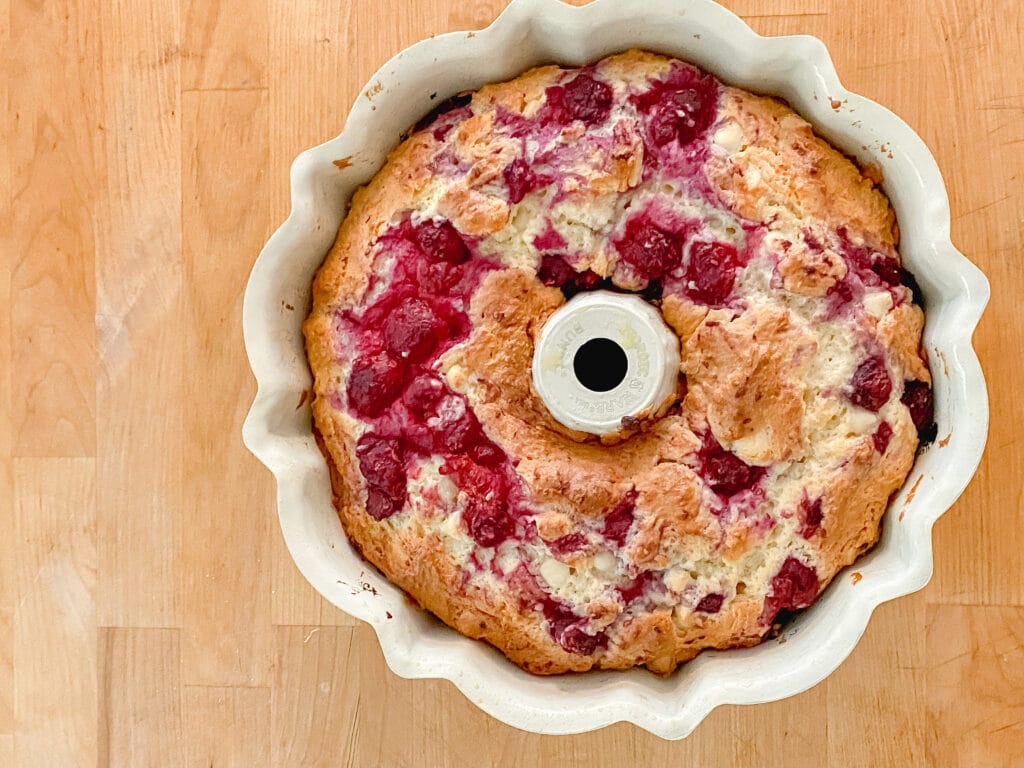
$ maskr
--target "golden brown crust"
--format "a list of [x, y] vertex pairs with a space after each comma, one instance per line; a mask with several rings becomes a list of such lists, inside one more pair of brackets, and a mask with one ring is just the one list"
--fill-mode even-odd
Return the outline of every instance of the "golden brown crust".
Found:
[[722, 98], [721, 112], [726, 122], [738, 124], [743, 137], [742, 147], [736, 152], [715, 154], [707, 167], [709, 178], [727, 205], [745, 218], [773, 225], [788, 221], [818, 222], [822, 230], [834, 230], [843, 227], [878, 237], [881, 244], [895, 245], [895, 216], [888, 201], [872, 180], [856, 166], [815, 134], [811, 125], [778, 100], [730, 88]]
[[[852, 269], [840, 251], [842, 238], [897, 259], [894, 213], [872, 177], [817, 137], [809, 125], [779, 101], [723, 87], [704, 173], [734, 224], [763, 227], [762, 262], [749, 266], [742, 289], [763, 298], [712, 309], [679, 293], [667, 292], [660, 308], [682, 343], [688, 395], [659, 419], [623, 431], [610, 445], [567, 429], [551, 417], [533, 388], [530, 373], [534, 340], [550, 315], [566, 301], [559, 289], [542, 286], [535, 275], [541, 254], [528, 242], [539, 233], [528, 218], [548, 211], [583, 268], [614, 275], [618, 254], [607, 244], [627, 196], [642, 203], [658, 189], [646, 175], [644, 131], [634, 118], [609, 122], [609, 142], [596, 141], [580, 123], [566, 126], [551, 145], [567, 173], [560, 203], [509, 202], [502, 177], [524, 146], [495, 127], [501, 110], [533, 120], [544, 103], [546, 90], [568, 76], [561, 67], [546, 66], [480, 90], [447, 136], [420, 131], [397, 148], [374, 179], [357, 194], [313, 286], [313, 309], [303, 328], [314, 379], [313, 419], [330, 469], [338, 512], [347, 534], [370, 562], [452, 628], [500, 648], [514, 663], [539, 674], [641, 665], [665, 674], [706, 648], [742, 647], [759, 643], [767, 630], [763, 613], [773, 574], [758, 558], [778, 564], [787, 552], [816, 567], [822, 586], [877, 539], [880, 515], [911, 467], [917, 439], [908, 411], [898, 403], [900, 378], [931, 381], [920, 347], [923, 313], [895, 288], [895, 304], [877, 304], [875, 316], [859, 307], [843, 327], [817, 311]], [[509, 456], [535, 510], [526, 581], [468, 573], [460, 546], [475, 546], [437, 488], [426, 488], [415, 507], [380, 522], [370, 517], [354, 445], [368, 425], [346, 412], [343, 394], [352, 352], [336, 326], [337, 311], [360, 306], [376, 267], [377, 239], [408, 212], [447, 219], [505, 266], [486, 275], [470, 302], [471, 335], [444, 355], [438, 368], [451, 391], [464, 395], [487, 435]], [[591, 653], [570, 653], [558, 643], [539, 611], [535, 597], [572, 572], [569, 567], [610, 588], [586, 592], [574, 610], [608, 638]], [[824, 370], [851, 371], [862, 348], [886, 349], [895, 392], [877, 416], [857, 409], [815, 379]], [[705, 432], [750, 465], [765, 466], [774, 496], [733, 506], [712, 493], [701, 467]], [[670, 58], [631, 50], [598, 63], [592, 71], [611, 84], [619, 102], [671, 70]], [[623, 498], [636, 498], [628, 539], [597, 564], [602, 545], [592, 536], [580, 550], [553, 557], [550, 545], [581, 530], [594, 531]], [[823, 521], [805, 540], [798, 533], [802, 504], [820, 496]], [[620, 593], [648, 577], [668, 593], [631, 602]], [[893, 432], [882, 455], [871, 432], [884, 420]], [[442, 157], [458, 171], [451, 178], [433, 173], [432, 163]], [[697, 611], [702, 598], [721, 594], [721, 611]]]
[[784, 254], [779, 261], [778, 269], [783, 281], [783, 286], [786, 290], [803, 296], [818, 297], [824, 296], [832, 287], [847, 274], [847, 266], [840, 256], [830, 249], [812, 250], [803, 243], [792, 243], [784, 240]]
[[801, 458], [803, 443], [804, 390], [803, 374], [816, 344], [806, 330], [792, 323], [788, 310], [773, 307], [754, 313], [745, 313], [734, 319], [705, 319], [687, 343], [681, 366], [690, 383], [687, 408], [704, 414], [714, 436], [749, 463], [760, 465]]
[[509, 454], [519, 459], [517, 470], [531, 492], [544, 502], [569, 507], [582, 518], [599, 518], [632, 486], [642, 493], [648, 473], [661, 462], [681, 462], [692, 456], [700, 444], [678, 413], [657, 421], [651, 429], [613, 447], [593, 442], [582, 443], [583, 436], [565, 429], [552, 418], [533, 388], [531, 372], [533, 340], [548, 316], [564, 301], [559, 291], [542, 286], [531, 274], [517, 270], [491, 273], [475, 294], [471, 311], [475, 330], [467, 342], [452, 350], [442, 362], [451, 387], [467, 395], [472, 406], [494, 440]]

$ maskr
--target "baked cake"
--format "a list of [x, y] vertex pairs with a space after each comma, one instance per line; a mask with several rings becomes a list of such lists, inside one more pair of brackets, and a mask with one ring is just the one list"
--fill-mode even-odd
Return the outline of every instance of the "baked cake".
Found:
[[[313, 287], [313, 306], [304, 328], [315, 387], [313, 422], [328, 463], [340, 520], [356, 549], [416, 601], [463, 634], [490, 642], [524, 669], [541, 674], [643, 665], [664, 674], [705, 649], [758, 644], [789, 613], [809, 606], [838, 571], [873, 546], [888, 499], [905, 481], [920, 442], [934, 437], [930, 375], [921, 346], [923, 315], [913, 277], [901, 267], [894, 213], [871, 171], [860, 170], [783, 102], [727, 86], [686, 62], [632, 50], [581, 68], [544, 67], [448, 101], [415, 127], [369, 184], [357, 192]], [[600, 289], [636, 293], [655, 305], [680, 340], [681, 368], [676, 398], [658, 418], [632, 421], [609, 439], [571, 431], [550, 416], [531, 382], [531, 356], [546, 319], [576, 293]]]

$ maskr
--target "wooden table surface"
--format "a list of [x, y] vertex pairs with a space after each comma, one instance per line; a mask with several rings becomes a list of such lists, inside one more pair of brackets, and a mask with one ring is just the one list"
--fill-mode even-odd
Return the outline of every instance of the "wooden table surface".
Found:
[[935, 527], [935, 577], [924, 591], [881, 607], [851, 658], [824, 684], [780, 704], [719, 708], [688, 740], [669, 744], [625, 724], [577, 737], [539, 737], [508, 728], [476, 710], [447, 682], [401, 680], [387, 670], [372, 631], [321, 600], [295, 570], [278, 531], [272, 477], [241, 445], [240, 426], [255, 389], [241, 344], [241, 302], [247, 274], [264, 241], [288, 213], [288, 163], [301, 150], [335, 135], [360, 87], [386, 57], [426, 35], [488, 24], [504, 4], [494, 0], [0, 0], [5, 145], [0, 157], [0, 643], [0, 766], [239, 766], [736, 766], [1024, 766], [1024, 439], [1024, 402], [1015, 387], [1024, 372], [1024, 324], [1016, 317], [1023, 293], [1024, 31], [1019, 0], [732, 0], [726, 3], [764, 34], [811, 33], [826, 41], [845, 85], [892, 108], [918, 131], [936, 154], [951, 193], [954, 241], [990, 276], [994, 298], [975, 338], [990, 385], [993, 417], [987, 455], [968, 492]]

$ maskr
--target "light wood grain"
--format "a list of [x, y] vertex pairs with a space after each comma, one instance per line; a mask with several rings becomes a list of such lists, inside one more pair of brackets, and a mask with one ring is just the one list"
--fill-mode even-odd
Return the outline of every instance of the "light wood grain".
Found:
[[17, 762], [23, 765], [93, 766], [97, 759], [97, 634], [94, 601], [97, 562], [95, 544], [95, 462], [91, 459], [29, 459], [14, 461], [15, 525], [18, 600], [13, 617], [15, 748]]
[[1024, 766], [1024, 400], [1016, 390], [1024, 365], [1024, 323], [1016, 318], [1024, 284], [1019, 233], [1024, 222], [1024, 23], [1018, 0], [850, 0], [731, 0], [728, 5], [764, 34], [814, 33], [827, 43], [845, 85], [891, 107], [927, 140], [949, 184], [955, 240], [993, 280], [993, 301], [975, 338], [989, 381], [993, 415], [988, 454], [966, 495], [935, 527], [935, 578], [923, 592], [880, 608], [853, 655], [827, 682], [782, 703], [717, 709], [688, 740], [670, 744], [624, 724], [572, 738], [541, 737], [506, 727], [474, 708], [448, 682], [399, 679], [387, 669], [372, 631], [323, 601], [297, 573], [277, 527], [273, 481], [240, 443], [240, 425], [255, 389], [242, 348], [240, 314], [245, 278], [264, 240], [289, 212], [288, 165], [298, 152], [337, 134], [363, 83], [392, 54], [427, 35], [485, 25], [503, 8], [504, 0], [79, 0], [0, 0], [0, 102], [5, 108], [0, 171], [0, 766], [284, 767], [666, 766], [846, 768], [850, 766]]
[[[102, 626], [159, 627], [180, 625], [176, 559], [181, 532], [184, 441], [180, 410], [167, 404], [181, 402], [184, 377], [181, 218], [180, 57], [174, 54], [177, 32], [150, 3], [120, 0], [107, 5], [107, 23], [102, 30], [103, 115], [97, 143], [105, 168], [105, 189], [97, 203], [97, 218], [105, 224], [97, 230], [96, 286], [97, 290], [96, 322], [99, 369], [96, 384], [98, 469], [97, 502], [99, 555], [104, 566], [99, 572], [97, 605]], [[146, 563], [146, 577], [140, 584], [138, 564]]]
[[271, 690], [270, 686], [252, 687], [186, 686], [182, 693], [182, 705], [186, 718], [184, 729], [188, 736], [187, 751], [183, 764], [188, 768], [207, 768], [212, 765], [218, 768], [247, 768], [276, 764], [270, 761], [271, 725]]
[[128, 768], [160, 768], [167, 765], [182, 765], [184, 756], [181, 707], [179, 630], [174, 629], [104, 628], [99, 631], [99, 659], [98, 766], [124, 766]]

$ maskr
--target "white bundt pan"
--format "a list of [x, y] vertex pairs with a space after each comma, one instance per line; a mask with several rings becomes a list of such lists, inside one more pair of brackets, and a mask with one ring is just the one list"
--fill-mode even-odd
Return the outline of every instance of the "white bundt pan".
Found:
[[[931, 528], [963, 491], [980, 461], [987, 434], [988, 405], [984, 378], [970, 339], [990, 295], [986, 277], [951, 244], [949, 201], [937, 165], [923, 142], [904, 122], [883, 107], [843, 89], [823, 43], [810, 36], [762, 38], [731, 12], [708, 0], [600, 0], [579, 8], [552, 0], [516, 0], [484, 31], [442, 34], [403, 50], [373, 75], [337, 138], [300, 154], [291, 168], [292, 214], [266, 244], [251, 273], [243, 306], [245, 344], [259, 390], [243, 429], [245, 445], [277, 476], [279, 521], [297, 567], [320, 593], [347, 613], [373, 625], [390, 669], [405, 678], [445, 678], [491, 716], [524, 730], [556, 734], [583, 732], [626, 720], [669, 740], [685, 737], [719, 704], [755, 704], [789, 697], [820, 682], [850, 654], [878, 604], [923, 588], [932, 574]], [[352, 192], [372, 177], [405, 131], [441, 100], [460, 91], [508, 79], [540, 63], [582, 64], [631, 47], [643, 47], [689, 60], [737, 86], [784, 97], [826, 137], [861, 162], [879, 164], [900, 225], [903, 258], [920, 283], [926, 300], [927, 322], [924, 336], [934, 376], [939, 441], [918, 457], [905, 486], [886, 513], [880, 545], [853, 567], [862, 577], [854, 583], [850, 569], [840, 574], [822, 597], [778, 638], [751, 649], [706, 652], [664, 680], [642, 670], [541, 678], [521, 671], [488, 645], [465, 638], [414, 606], [350, 547], [332, 505], [327, 467], [313, 438], [304, 393], [312, 386], [299, 326], [309, 310], [311, 278], [332, 243]]]

